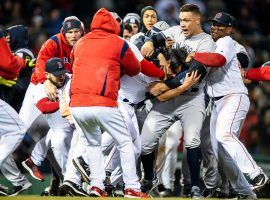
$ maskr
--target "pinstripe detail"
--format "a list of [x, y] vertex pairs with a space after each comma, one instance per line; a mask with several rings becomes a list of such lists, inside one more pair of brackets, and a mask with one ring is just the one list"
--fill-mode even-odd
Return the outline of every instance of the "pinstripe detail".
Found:
[[[108, 158], [108, 156], [105, 163], [105, 170], [107, 168], [114, 155], [117, 151], [117, 148], [114, 148], [117, 146], [114, 146], [109, 155], [110, 155], [112, 156], [109, 157], [109, 160], [107, 160]], [[112, 155], [111, 154], [112, 150], [113, 151]]]
[[127, 131], [129, 136], [131, 139], [132, 142], [131, 134], [130, 136], [129, 132], [128, 127], [125, 121], [125, 117], [124, 119], [122, 112], [121, 114], [121, 111], [118, 107], [117, 105], [117, 108], [123, 120], [126, 130]]
[[129, 46], [127, 42], [125, 41], [120, 54], [120, 59], [123, 59], [127, 50], [128, 50]]
[[249, 154], [246, 149], [246, 148], [240, 141], [235, 139], [236, 136], [234, 134], [233, 135], [231, 130], [236, 114], [239, 109], [241, 103], [242, 97], [243, 96], [240, 96], [240, 100], [238, 106], [238, 107], [234, 115], [234, 117], [232, 121], [230, 129], [230, 133], [233, 139], [241, 146], [247, 157], [251, 163], [254, 169], [255, 169], [254, 163], [252, 161], [249, 156]]

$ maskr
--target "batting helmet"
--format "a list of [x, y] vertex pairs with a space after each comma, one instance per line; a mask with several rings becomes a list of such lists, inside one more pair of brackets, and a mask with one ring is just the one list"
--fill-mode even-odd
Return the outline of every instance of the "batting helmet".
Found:
[[198, 74], [201, 75], [199, 81], [199, 83], [204, 79], [207, 73], [207, 71], [205, 65], [204, 65], [201, 63], [195, 60], [193, 60], [190, 64], [188, 70], [189, 73], [193, 73], [192, 72], [197, 70]]

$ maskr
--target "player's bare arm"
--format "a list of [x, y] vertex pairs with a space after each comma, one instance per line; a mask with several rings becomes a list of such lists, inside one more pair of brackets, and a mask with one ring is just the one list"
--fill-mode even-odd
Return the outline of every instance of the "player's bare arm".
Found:
[[246, 70], [240, 67], [241, 74], [243, 81], [245, 85], [248, 84], [252, 83], [252, 80], [250, 80], [244, 77], [246, 76], [245, 73], [246, 75]]
[[152, 83], [147, 87], [150, 93], [154, 96], [158, 96], [167, 91], [171, 89], [168, 86], [162, 82], [155, 82], [153, 83]]
[[177, 88], [169, 90], [162, 94], [158, 96], [157, 97], [158, 100], [162, 102], [165, 101], [169, 100], [176, 97], [180, 95], [195, 85], [199, 80], [201, 75], [198, 75], [197, 69], [196, 71], [191, 72], [191, 74], [187, 73], [184, 81], [182, 85], [177, 87]]

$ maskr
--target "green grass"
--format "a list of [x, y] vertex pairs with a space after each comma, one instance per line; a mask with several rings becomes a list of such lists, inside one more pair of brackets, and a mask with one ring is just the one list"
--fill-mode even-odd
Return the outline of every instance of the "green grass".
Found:
[[[92, 199], [109, 200], [127, 200], [127, 198], [119, 198], [115, 197], [105, 198], [85, 197], [46, 197], [48, 196], [44, 197], [43, 195], [43, 197], [35, 195], [18, 195], [20, 196], [12, 197], [4, 197], [0, 196], [0, 199], [7, 200], [7, 199], [14, 200], [33, 200], [40, 199], [57, 200], [81, 200], [85, 198], [87, 199], [91, 198]], [[172, 199], [176, 200], [191, 199], [189, 198], [180, 198], [174, 197], [172, 198], [155, 198], [155, 200], [161, 200]], [[210, 198], [209, 200], [211, 200]]]

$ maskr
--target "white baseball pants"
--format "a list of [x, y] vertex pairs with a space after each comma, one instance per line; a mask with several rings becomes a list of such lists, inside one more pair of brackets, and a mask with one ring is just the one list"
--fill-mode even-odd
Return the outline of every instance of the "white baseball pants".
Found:
[[81, 128], [85, 135], [88, 141], [87, 148], [87, 153], [89, 165], [91, 172], [91, 186], [95, 186], [104, 189], [103, 181], [105, 178], [105, 173], [103, 157], [101, 147], [101, 128], [109, 133], [114, 139], [116, 143], [117, 148], [120, 153], [121, 165], [123, 172], [123, 178], [126, 188], [130, 188], [140, 190], [140, 186], [136, 172], [136, 168], [135, 157], [133, 148], [132, 139], [126, 125], [123, 115], [120, 110], [116, 107], [104, 107], [95, 106], [91, 107], [72, 107], [71, 111], [77, 123]]

